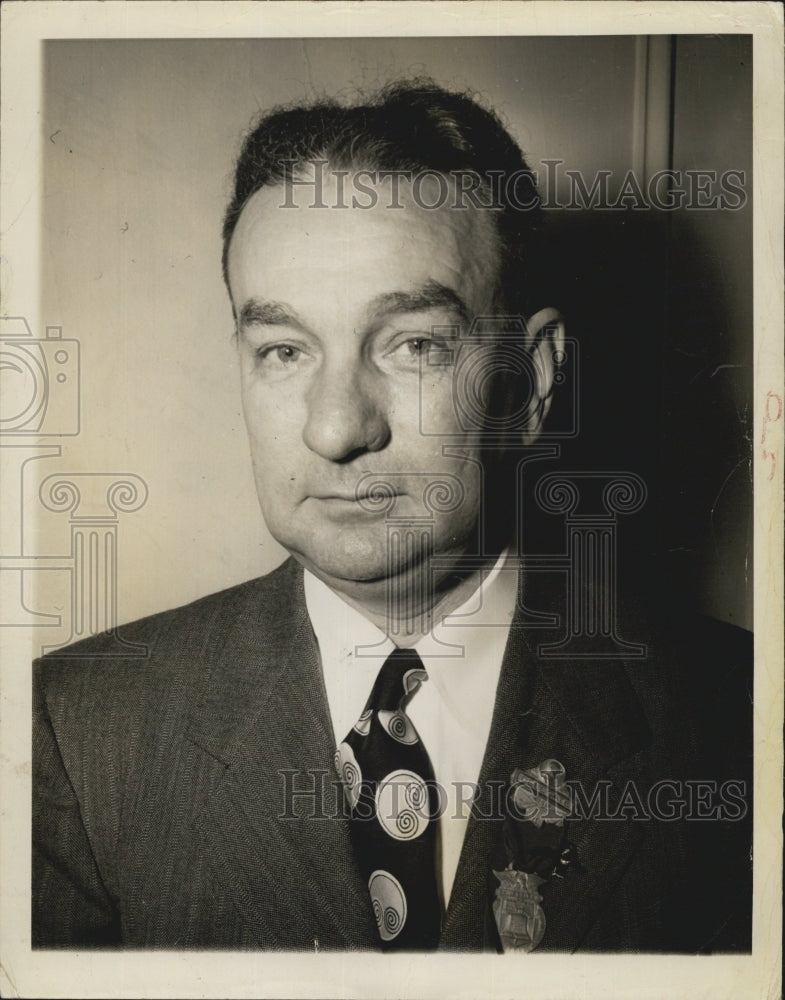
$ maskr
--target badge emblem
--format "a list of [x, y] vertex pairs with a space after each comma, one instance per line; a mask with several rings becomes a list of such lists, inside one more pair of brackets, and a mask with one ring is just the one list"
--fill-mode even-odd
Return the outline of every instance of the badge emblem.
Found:
[[555, 876], [561, 879], [570, 871], [579, 868], [574, 848], [567, 842], [568, 821], [572, 811], [571, 795], [564, 766], [557, 759], [549, 758], [532, 767], [514, 769], [507, 791], [506, 812], [489, 867], [488, 895], [499, 936], [499, 943], [504, 951], [532, 952], [539, 945], [546, 933], [546, 920], [539, 889]]
[[512, 774], [512, 786], [517, 817], [532, 822], [539, 828], [544, 822], [561, 826], [564, 820], [571, 812], [571, 797], [566, 782], [565, 768], [558, 760], [549, 759], [528, 770], [515, 769]]
[[494, 870], [494, 874], [500, 883], [496, 891], [493, 903], [493, 911], [504, 951], [520, 951], [526, 953], [533, 951], [541, 941], [545, 932], [546, 920], [541, 904], [542, 898], [537, 890], [545, 880], [537, 875], [510, 869], [500, 871]]

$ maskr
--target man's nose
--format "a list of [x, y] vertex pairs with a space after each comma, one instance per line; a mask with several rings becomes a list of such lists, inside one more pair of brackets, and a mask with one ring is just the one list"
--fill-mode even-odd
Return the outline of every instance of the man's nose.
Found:
[[367, 451], [378, 451], [388, 443], [390, 430], [381, 392], [372, 377], [359, 364], [355, 366], [346, 365], [323, 369], [312, 385], [307, 399], [308, 413], [303, 438], [307, 446], [322, 457], [334, 462], [347, 461]]

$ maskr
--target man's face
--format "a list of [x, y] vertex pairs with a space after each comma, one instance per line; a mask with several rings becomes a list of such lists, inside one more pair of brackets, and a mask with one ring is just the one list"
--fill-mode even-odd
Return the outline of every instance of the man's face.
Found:
[[[353, 582], [379, 580], [404, 570], [412, 556], [387, 551], [387, 518], [418, 518], [431, 527], [434, 554], [457, 557], [470, 546], [480, 509], [481, 485], [478, 444], [460, 428], [453, 393], [454, 366], [445, 350], [431, 347], [434, 326], [467, 328], [474, 316], [491, 312], [498, 268], [491, 220], [479, 210], [417, 207], [404, 190], [401, 208], [391, 209], [389, 191], [381, 187], [375, 208], [314, 208], [312, 187], [293, 188], [294, 207], [281, 208], [285, 199], [282, 187], [261, 188], [245, 206], [232, 238], [228, 261], [229, 284], [237, 318], [244, 412], [250, 438], [257, 491], [269, 531], [299, 561], [336, 589]], [[428, 486], [445, 480], [459, 495], [458, 502], [436, 510]], [[380, 481], [391, 485], [395, 501], [372, 510], [365, 496]], [[335, 206], [339, 195], [327, 183], [323, 200]], [[449, 442], [450, 456], [441, 454]]]

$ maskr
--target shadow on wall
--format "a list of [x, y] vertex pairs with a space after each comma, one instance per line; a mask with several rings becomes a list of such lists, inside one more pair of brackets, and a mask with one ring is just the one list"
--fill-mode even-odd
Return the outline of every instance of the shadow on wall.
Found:
[[[747, 628], [752, 628], [752, 544], [751, 523], [752, 353], [751, 300], [748, 331], [728, 330], [722, 274], [702, 252], [696, 236], [680, 225], [678, 239], [672, 237], [671, 220], [661, 213], [624, 211], [552, 212], [547, 214], [545, 247], [535, 276], [542, 296], [534, 305], [557, 304], [567, 319], [567, 333], [580, 342], [580, 435], [562, 444], [561, 468], [590, 471], [632, 471], [647, 483], [648, 497], [643, 510], [619, 523], [619, 579], [659, 604], [699, 611]], [[556, 394], [552, 417], [560, 419], [558, 408], [568, 404]]]

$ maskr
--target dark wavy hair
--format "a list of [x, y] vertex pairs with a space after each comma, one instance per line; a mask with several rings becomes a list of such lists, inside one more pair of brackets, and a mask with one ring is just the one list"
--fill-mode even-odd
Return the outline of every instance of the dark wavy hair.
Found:
[[[526, 273], [539, 227], [541, 211], [535, 183], [521, 150], [494, 112], [482, 106], [473, 95], [448, 91], [426, 78], [393, 82], [362, 102], [347, 106], [326, 98], [307, 105], [279, 107], [263, 115], [245, 138], [235, 168], [233, 193], [223, 221], [223, 275], [228, 288], [227, 262], [229, 245], [238, 220], [248, 200], [262, 187], [283, 184], [296, 168], [321, 159], [336, 169], [404, 171], [468, 172], [478, 176], [483, 190], [487, 191], [489, 178], [497, 177], [498, 198], [490, 214], [496, 226], [500, 256], [499, 290], [505, 311], [525, 314], [528, 310]], [[515, 206], [506, 198], [505, 185], [498, 180], [515, 174]]]

